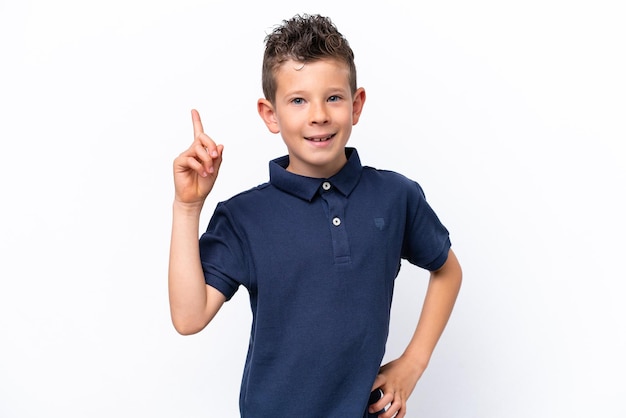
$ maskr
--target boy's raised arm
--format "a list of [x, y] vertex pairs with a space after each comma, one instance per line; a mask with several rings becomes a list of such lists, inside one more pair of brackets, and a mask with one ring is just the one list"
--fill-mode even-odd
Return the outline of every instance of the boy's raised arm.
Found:
[[175, 189], [175, 197], [173, 205], [172, 233], [171, 237], [168, 280], [170, 308], [173, 324], [178, 332], [186, 335], [199, 332], [210, 322], [225, 301], [225, 296], [212, 287], [205, 284], [199, 253], [198, 235], [200, 214], [205, 200], [213, 187], [222, 161], [223, 145], [218, 145], [204, 132], [200, 116], [196, 110], [192, 110], [192, 118], [194, 134], [194, 140], [190, 147], [176, 158], [173, 165]]

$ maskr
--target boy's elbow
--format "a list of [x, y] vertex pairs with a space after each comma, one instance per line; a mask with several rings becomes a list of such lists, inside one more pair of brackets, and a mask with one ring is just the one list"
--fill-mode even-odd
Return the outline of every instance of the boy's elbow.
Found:
[[199, 332], [200, 330], [196, 328], [191, 328], [191, 327], [176, 325], [175, 323], [174, 327], [175, 329], [180, 335], [185, 336], [193, 335]]
[[194, 308], [190, 308], [188, 303], [184, 303], [170, 304], [171, 319], [174, 327], [177, 332], [182, 335], [192, 335], [201, 331], [210, 323], [226, 300], [225, 296], [217, 290], [210, 286], [206, 286], [207, 292], [207, 300], [204, 305], [200, 305]]
[[192, 335], [196, 334], [201, 331], [206, 327], [207, 323], [185, 319], [177, 319], [173, 317], [172, 322], [175, 329], [179, 334], [185, 336]]

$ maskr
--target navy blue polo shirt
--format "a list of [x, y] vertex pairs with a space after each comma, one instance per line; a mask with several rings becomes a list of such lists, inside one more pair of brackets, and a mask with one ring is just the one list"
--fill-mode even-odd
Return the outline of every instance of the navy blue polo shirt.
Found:
[[288, 155], [270, 162], [270, 181], [218, 204], [207, 230], [200, 238], [201, 257], [206, 283], [217, 289], [230, 299], [241, 285], [249, 292], [253, 319], [240, 396], [241, 416], [247, 418], [303, 417], [364, 417], [370, 390], [383, 358], [387, 339], [394, 284], [402, 259], [430, 271], [440, 268], [446, 260], [450, 246], [448, 232], [426, 201], [420, 185], [397, 173], [362, 166], [356, 149], [346, 148], [348, 162], [339, 173], [328, 179], [302, 177], [287, 171]]

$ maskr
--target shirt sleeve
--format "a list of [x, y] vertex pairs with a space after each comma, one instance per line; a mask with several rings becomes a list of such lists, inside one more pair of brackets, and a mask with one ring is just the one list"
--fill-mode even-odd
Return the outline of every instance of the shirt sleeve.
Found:
[[403, 249], [403, 257], [413, 264], [430, 271], [434, 271], [442, 267], [447, 258], [451, 244], [448, 231], [426, 200], [423, 190], [419, 184], [413, 182], [408, 191], [409, 195], [407, 201], [407, 221]]
[[240, 285], [244, 284], [248, 275], [248, 263], [244, 256], [244, 242], [225, 204], [219, 203], [210, 221], [206, 231], [200, 238], [199, 242], [201, 262], [206, 284], [211, 286], [223, 293], [227, 300], [231, 299]]

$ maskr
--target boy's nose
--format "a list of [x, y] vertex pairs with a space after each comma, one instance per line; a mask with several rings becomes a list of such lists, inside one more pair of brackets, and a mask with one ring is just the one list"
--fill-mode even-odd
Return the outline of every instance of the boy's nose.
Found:
[[313, 124], [323, 124], [329, 122], [329, 116], [326, 107], [322, 104], [312, 104], [310, 107], [310, 122]]

